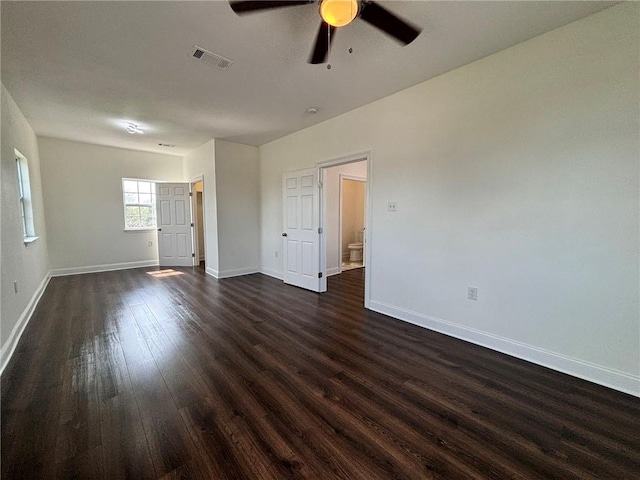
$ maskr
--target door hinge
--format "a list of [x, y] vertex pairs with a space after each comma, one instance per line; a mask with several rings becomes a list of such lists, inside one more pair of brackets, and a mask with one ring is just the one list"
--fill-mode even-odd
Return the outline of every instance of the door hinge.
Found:
[[195, 253], [192, 253], [192, 258], [195, 258]]
[[189, 196], [192, 197], [193, 195], [193, 193], [191, 192], [189, 192]]
[[319, 227], [318, 230], [318, 234], [322, 234], [323, 232], [323, 231], [322, 227]]
[[323, 184], [322, 182], [318, 182], [318, 188], [321, 189], [323, 188]]
[[194, 223], [191, 223], [191, 227], [194, 227]]
[[323, 275], [322, 272], [319, 272], [318, 274], [318, 278], [322, 278]]

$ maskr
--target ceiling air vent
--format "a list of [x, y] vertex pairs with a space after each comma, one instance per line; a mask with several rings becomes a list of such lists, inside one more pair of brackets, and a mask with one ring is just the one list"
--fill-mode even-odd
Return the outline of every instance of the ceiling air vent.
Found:
[[199, 60], [219, 69], [225, 70], [229, 68], [233, 61], [229, 59], [197, 46], [195, 46], [191, 54], [193, 58]]

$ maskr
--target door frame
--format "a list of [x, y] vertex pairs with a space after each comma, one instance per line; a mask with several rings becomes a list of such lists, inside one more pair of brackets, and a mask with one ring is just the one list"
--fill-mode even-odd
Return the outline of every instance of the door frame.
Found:
[[[343, 181], [346, 180], [361, 182], [365, 183], [365, 208], [364, 229], [363, 242], [365, 242], [366, 235], [367, 217], [366, 200], [367, 196], [366, 187], [367, 179], [353, 175], [347, 174], [339, 174], [339, 222], [340, 226], [338, 235], [339, 247], [339, 273], [342, 273], [343, 251], [343, 236], [342, 232], [343, 214]], [[366, 260], [363, 255], [363, 267], [367, 266]]]
[[[197, 253], [193, 260], [193, 266], [199, 265], [200, 261], [200, 247], [204, 249], [205, 268], [207, 264], [206, 251], [206, 222], [205, 199], [205, 187], [204, 175], [200, 175], [192, 178], [189, 181], [189, 185], [191, 205], [192, 232], [192, 248], [195, 253]], [[199, 182], [202, 182], [202, 190], [203, 232], [204, 245], [200, 246], [198, 240], [198, 230], [199, 226], [197, 218], [197, 195], [194, 189], [194, 185]]]
[[[319, 173], [319, 181], [324, 182], [325, 169], [340, 165], [362, 161], [367, 161], [367, 176], [365, 202], [366, 232], [365, 238], [366, 248], [364, 248], [365, 256], [365, 281], [364, 304], [365, 308], [370, 309], [371, 283], [371, 274], [373, 266], [372, 256], [371, 255], [373, 242], [372, 227], [372, 208], [373, 190], [372, 186], [373, 180], [373, 152], [369, 150], [339, 157], [316, 163]], [[320, 266], [322, 274], [320, 291], [324, 293], [327, 289], [327, 265], [326, 252], [327, 248], [326, 241], [326, 214], [327, 210], [326, 197], [324, 188], [320, 188], [320, 224], [323, 233], [320, 239]]]

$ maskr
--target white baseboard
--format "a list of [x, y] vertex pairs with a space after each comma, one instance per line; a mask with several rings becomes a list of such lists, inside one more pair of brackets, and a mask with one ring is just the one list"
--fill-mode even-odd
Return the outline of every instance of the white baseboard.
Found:
[[206, 274], [215, 278], [219, 278], [219, 272], [209, 267], [207, 267], [206, 266], [205, 271]]
[[332, 268], [328, 268], [326, 273], [327, 277], [330, 276], [342, 273], [341, 272], [339, 267], [334, 267]]
[[149, 261], [128, 262], [124, 263], [108, 264], [88, 266], [53, 269], [51, 271], [51, 276], [56, 277], [61, 276], [109, 271], [157, 266], [158, 264], [158, 260], [147, 260]]
[[279, 272], [272, 270], [264, 268], [259, 269], [259, 273], [275, 278], [279, 280], [283, 280], [283, 276], [282, 272]]
[[43, 279], [29, 301], [27, 305], [14, 326], [6, 342], [0, 349], [0, 375], [8, 364], [14, 352], [19, 340], [32, 316], [35, 309], [51, 278], [51, 273], [48, 272]]
[[218, 278], [227, 278], [245, 275], [259, 273], [259, 269], [256, 267], [252, 267], [248, 268], [236, 269], [222, 271], [218, 272]]
[[374, 311], [435, 331], [515, 357], [546, 367], [598, 384], [636, 396], [640, 398], [640, 377], [579, 359], [556, 353], [551, 351], [484, 332], [447, 321], [377, 301], [371, 300], [369, 308]]

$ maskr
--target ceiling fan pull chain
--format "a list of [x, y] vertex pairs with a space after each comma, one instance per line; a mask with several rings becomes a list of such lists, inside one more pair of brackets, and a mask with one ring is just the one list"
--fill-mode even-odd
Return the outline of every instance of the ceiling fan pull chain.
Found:
[[[327, 28], [327, 58], [329, 58], [331, 50], [331, 27]], [[329, 63], [327, 63], [327, 69], [331, 69], [331, 64]]]

